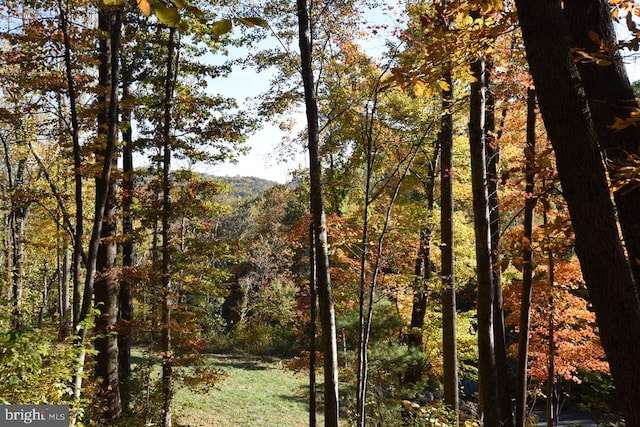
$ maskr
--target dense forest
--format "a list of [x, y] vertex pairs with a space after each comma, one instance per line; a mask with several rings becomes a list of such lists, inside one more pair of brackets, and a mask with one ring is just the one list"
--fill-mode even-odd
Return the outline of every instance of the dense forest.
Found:
[[[563, 410], [580, 410], [604, 425], [640, 426], [640, 118], [639, 107], [625, 67], [640, 48], [640, 5], [633, 0], [543, 0], [271, 1], [220, 3], [201, 0], [5, 0], [0, 3], [0, 283], [0, 405], [68, 405], [70, 426], [231, 425], [233, 416], [194, 420], [198, 399], [215, 396], [210, 405], [232, 414], [240, 404], [232, 400], [229, 373], [244, 371], [256, 390], [273, 390], [256, 357], [264, 357], [305, 384], [301, 395], [309, 426], [499, 426], [556, 425]], [[305, 150], [308, 167], [294, 171], [286, 185], [249, 177], [218, 177], [201, 172], [211, 166], [237, 160], [250, 149], [248, 139], [266, 124], [277, 125], [286, 135], [273, 143], [280, 158]], [[244, 100], [217, 93], [241, 70], [249, 70], [269, 88]], [[256, 425], [285, 425], [288, 413], [266, 408]]]

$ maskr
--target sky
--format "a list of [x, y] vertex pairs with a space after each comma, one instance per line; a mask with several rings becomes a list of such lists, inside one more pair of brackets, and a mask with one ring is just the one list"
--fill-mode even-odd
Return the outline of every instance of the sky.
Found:
[[[252, 176], [278, 182], [283, 184], [290, 181], [290, 173], [295, 170], [308, 167], [307, 153], [303, 151], [302, 147], [298, 147], [293, 155], [285, 155], [277, 148], [285, 136], [290, 136], [281, 131], [276, 124], [266, 123], [261, 130], [249, 137], [247, 142], [251, 149], [248, 154], [238, 159], [237, 163], [227, 163], [211, 166], [196, 168], [198, 171], [220, 176]], [[269, 81], [272, 74], [265, 72], [259, 75], [249, 69], [243, 70], [239, 69], [233, 71], [229, 76], [223, 79], [212, 81], [211, 90], [225, 96], [234, 97], [240, 106], [249, 98], [254, 97], [269, 89]], [[396, 12], [389, 9], [383, 11], [372, 9], [366, 13], [365, 19], [369, 25], [386, 25], [390, 31], [397, 24], [394, 16]], [[368, 53], [384, 51], [383, 36], [384, 30], [380, 30], [380, 37], [364, 42]], [[296, 125], [293, 132], [301, 132], [306, 124], [303, 110], [294, 114]], [[241, 49], [231, 49], [229, 60], [233, 57], [247, 54]]]
[[[247, 143], [251, 148], [247, 154], [239, 158], [236, 163], [223, 163], [218, 165], [195, 168], [200, 171], [220, 176], [251, 176], [269, 180], [284, 184], [290, 181], [290, 173], [294, 170], [308, 167], [307, 156], [300, 147], [294, 157], [286, 156], [278, 150], [278, 146], [286, 135], [275, 124], [267, 123], [262, 129], [248, 138]], [[266, 73], [258, 75], [253, 70], [235, 70], [226, 78], [213, 82], [213, 90], [223, 95], [236, 98], [241, 106], [249, 98], [254, 97], [269, 89], [270, 74]], [[636, 60], [635, 52], [625, 58], [629, 77], [632, 82], [640, 79], [640, 61]], [[299, 112], [299, 117], [297, 131], [301, 130], [304, 125], [304, 115]], [[391, 22], [388, 15], [386, 19], [381, 14], [376, 20], [384, 20], [387, 25]], [[624, 36], [625, 27], [619, 33], [620, 38]], [[235, 55], [243, 55], [243, 51], [236, 51]]]
[[[294, 170], [307, 167], [308, 162], [301, 148], [294, 154], [285, 155], [277, 148], [286, 135], [275, 123], [263, 123], [260, 130], [249, 136], [246, 143], [250, 148], [249, 152], [238, 159], [236, 163], [227, 162], [215, 165], [194, 167], [197, 171], [204, 172], [218, 176], [251, 176], [269, 180], [284, 184], [290, 181], [290, 173]], [[241, 109], [255, 97], [269, 90], [269, 84], [274, 72], [267, 70], [259, 74], [253, 70], [236, 68], [226, 78], [219, 78], [210, 81], [210, 90], [223, 96], [235, 98]], [[221, 61], [234, 59], [248, 54], [245, 48], [231, 48], [227, 57], [215, 58], [211, 61]], [[303, 112], [299, 119], [294, 120], [302, 125], [293, 130], [299, 132], [304, 122]]]

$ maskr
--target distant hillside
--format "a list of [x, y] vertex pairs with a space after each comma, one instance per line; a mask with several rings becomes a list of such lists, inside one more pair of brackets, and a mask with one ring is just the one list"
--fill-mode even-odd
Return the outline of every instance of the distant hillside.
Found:
[[267, 190], [279, 184], [276, 182], [255, 177], [239, 176], [232, 177], [226, 176], [223, 177], [219, 176], [215, 176], [211, 179], [230, 185], [230, 195], [236, 197], [241, 200], [252, 199], [262, 195]]

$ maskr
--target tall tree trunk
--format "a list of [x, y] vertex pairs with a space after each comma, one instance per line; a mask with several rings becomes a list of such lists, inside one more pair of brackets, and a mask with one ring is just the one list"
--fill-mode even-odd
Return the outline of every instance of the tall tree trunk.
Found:
[[[98, 116], [98, 141], [105, 144], [105, 148], [98, 151], [97, 158], [104, 160], [103, 175], [96, 177], [96, 209], [90, 254], [95, 253], [95, 262], [90, 255], [83, 304], [91, 300], [90, 290], [93, 288], [95, 295], [95, 306], [99, 311], [95, 321], [96, 338], [94, 343], [97, 353], [96, 357], [95, 374], [100, 380], [101, 388], [106, 400], [106, 417], [110, 419], [119, 417], [122, 411], [119, 386], [117, 337], [114, 333], [117, 321], [118, 299], [118, 276], [116, 266], [117, 251], [116, 238], [117, 183], [110, 172], [117, 167], [115, 148], [118, 138], [118, 51], [120, 35], [121, 17], [120, 9], [109, 11], [101, 10], [99, 14], [99, 26], [110, 38], [100, 40], [100, 49], [101, 55], [99, 73], [100, 86], [106, 89], [105, 94], [98, 97], [100, 108]], [[88, 310], [83, 306], [83, 318], [88, 315]], [[93, 272], [89, 265], [95, 265]]]
[[122, 79], [123, 95], [122, 121], [125, 127], [122, 132], [123, 144], [122, 213], [122, 232], [123, 236], [122, 251], [122, 261], [123, 277], [121, 278], [118, 298], [119, 300], [118, 327], [119, 369], [121, 378], [129, 378], [131, 374], [131, 329], [133, 317], [133, 305], [131, 289], [132, 283], [127, 270], [133, 268], [133, 249], [134, 215], [132, 210], [133, 200], [134, 180], [133, 157], [132, 113], [127, 103], [131, 97], [130, 93], [131, 71], [123, 65]]
[[490, 81], [493, 68], [492, 61], [487, 60], [485, 74], [486, 98], [485, 123], [485, 140], [489, 218], [492, 274], [494, 294], [493, 323], [495, 342], [496, 372], [501, 425], [505, 427], [513, 427], [513, 418], [511, 400], [509, 389], [509, 376], [507, 360], [507, 349], [504, 316], [501, 275], [499, 242], [500, 238], [500, 216], [498, 186], [499, 179], [498, 172], [498, 166], [500, 159], [500, 149], [496, 132], [495, 113], [495, 100]]
[[[548, 333], [547, 360], [546, 408], [547, 427], [552, 427], [557, 424], [558, 415], [557, 394], [556, 396], [555, 359], [556, 348], [555, 341], [555, 320], [554, 297], [555, 267], [554, 255], [550, 245], [550, 240], [547, 235], [547, 246], [546, 250], [547, 256], [548, 278], [550, 292], [548, 299], [549, 314], [547, 319]], [[548, 227], [548, 221], [547, 210], [543, 209], [543, 226]], [[546, 186], [543, 178], [543, 188], [547, 187]]]
[[365, 427], [366, 423], [366, 399], [368, 372], [368, 340], [370, 331], [367, 326], [368, 312], [372, 310], [371, 300], [368, 296], [373, 296], [374, 289], [372, 287], [367, 295], [367, 282], [366, 275], [369, 241], [369, 209], [371, 205], [371, 180], [373, 163], [372, 148], [372, 138], [367, 137], [365, 145], [366, 178], [364, 198], [362, 231], [361, 242], [359, 289], [359, 328], [357, 378], [357, 385], [356, 410], [359, 427]]
[[534, 197], [535, 173], [535, 144], [536, 140], [535, 129], [536, 116], [535, 109], [536, 104], [534, 91], [531, 87], [528, 91], [527, 104], [527, 119], [526, 146], [524, 150], [525, 164], [525, 199], [523, 245], [523, 268], [522, 291], [520, 309], [518, 356], [516, 379], [516, 427], [525, 427], [527, 411], [527, 375], [529, 343], [531, 299], [533, 284], [533, 269], [534, 271], [532, 240], [534, 212], [536, 201]]
[[91, 309], [94, 290], [97, 256], [101, 239], [103, 222], [109, 195], [109, 187], [118, 137], [118, 93], [119, 79], [118, 66], [121, 19], [121, 9], [99, 10], [99, 28], [104, 34], [108, 34], [108, 38], [101, 38], [99, 44], [100, 59], [99, 72], [99, 86], [105, 89], [105, 94], [98, 97], [98, 104], [105, 106], [98, 116], [98, 132], [102, 139], [103, 148], [96, 151], [98, 159], [102, 161], [102, 170], [100, 176], [96, 178], [96, 184], [101, 184], [96, 187], [95, 208], [92, 231], [87, 253], [85, 287], [83, 294], [81, 311], [79, 321], [84, 321]]
[[453, 123], [452, 112], [453, 92], [451, 71], [448, 67], [444, 74], [443, 79], [448, 87], [442, 90], [442, 114], [440, 132], [441, 162], [440, 166], [441, 180], [441, 266], [442, 288], [442, 317], [443, 339], [443, 380], [446, 405], [455, 412], [457, 421], [458, 405], [458, 376], [456, 320], [456, 298], [455, 285], [454, 228], [453, 215], [454, 211], [453, 188]]
[[53, 275], [52, 280], [49, 280], [48, 273], [48, 269], [46, 264], [43, 265], [42, 280], [42, 292], [41, 290], [42, 297], [41, 304], [38, 312], [38, 316], [37, 327], [41, 328], [47, 308], [49, 302], [49, 298], [51, 286], [51, 281], [55, 280], [58, 270], [55, 271]]
[[[120, 42], [121, 8], [107, 8], [98, 10], [98, 25], [103, 34], [108, 36], [99, 39], [99, 60], [98, 85], [105, 90], [98, 95], [99, 110], [97, 125], [99, 142], [105, 145], [96, 151], [96, 158], [102, 161], [102, 172], [96, 179], [96, 193], [92, 232], [86, 259], [86, 276], [79, 316], [74, 315], [74, 325], [80, 325], [90, 315], [94, 294], [94, 290], [103, 225], [113, 219], [105, 216], [108, 209], [111, 186], [111, 173], [115, 163], [114, 159], [118, 136], [118, 53]], [[118, 384], [117, 344], [113, 337], [113, 343], [109, 342], [104, 349], [107, 353], [99, 355], [95, 371], [98, 376], [106, 375], [101, 384], [108, 400], [106, 417], [115, 418], [121, 414], [122, 409]], [[104, 281], [100, 283], [100, 295], [96, 300], [97, 308], [104, 314], [104, 318], [96, 319], [96, 328], [98, 332], [105, 328], [111, 333], [111, 323], [115, 326], [117, 306], [116, 289], [117, 285], [112, 268], [107, 267], [109, 261], [106, 257], [100, 265]], [[79, 357], [74, 384], [74, 400], [78, 402], [80, 398], [86, 351], [82, 348]], [[78, 274], [82, 249], [78, 241], [80, 236], [76, 234], [74, 276]], [[82, 183], [76, 178], [76, 202], [77, 208], [82, 205], [81, 192]], [[88, 335], [87, 327], [83, 326], [79, 332], [79, 344], [84, 345]], [[107, 250], [100, 255], [116, 257]], [[72, 418], [71, 425], [75, 424], [76, 420]], [[74, 297], [74, 308], [78, 301]], [[78, 218], [78, 223], [84, 219]]]
[[71, 42], [68, 25], [68, 1], [58, 0], [59, 15], [64, 47], [64, 53], [65, 75], [69, 102], [71, 129], [70, 130], [73, 148], [75, 196], [75, 226], [73, 238], [72, 278], [73, 282], [72, 317], [72, 328], [74, 332], [80, 323], [82, 298], [81, 281], [81, 266], [83, 247], [83, 220], [84, 216], [82, 194], [81, 150], [79, 138], [79, 126], [75, 82], [73, 71]]
[[[26, 163], [26, 159], [19, 159], [16, 165], [12, 163], [9, 143], [5, 137], [0, 135], [4, 154], [4, 160], [7, 177], [7, 186], [9, 202], [9, 212], [7, 218], [8, 236], [7, 261], [10, 274], [12, 311], [11, 316], [11, 324], [14, 329], [21, 329], [23, 325], [22, 312], [22, 304], [24, 257], [25, 236], [26, 224], [28, 218], [30, 201], [19, 198], [19, 191], [23, 190]], [[28, 138], [28, 135], [16, 135], [20, 138]]]
[[[122, 411], [119, 388], [118, 349], [118, 337], [113, 333], [116, 329], [118, 306], [118, 277], [116, 265], [117, 252], [116, 237], [116, 208], [117, 204], [116, 195], [116, 180], [111, 178], [108, 184], [97, 182], [96, 187], [108, 185], [108, 200], [105, 209], [101, 235], [102, 242], [99, 247], [97, 254], [96, 268], [97, 274], [95, 281], [95, 305], [100, 313], [96, 316], [95, 323], [96, 338], [94, 342], [97, 353], [96, 355], [95, 376], [101, 379], [101, 387], [107, 402], [107, 418], [117, 418]], [[112, 167], [116, 168], [116, 160], [114, 156]]]
[[612, 203], [600, 146], [591, 120], [589, 107], [585, 99], [577, 69], [572, 57], [570, 38], [566, 31], [562, 2], [558, 0], [516, 0], [528, 61], [535, 85], [541, 112], [556, 155], [556, 163], [565, 199], [567, 203], [575, 234], [575, 248], [596, 316], [602, 344], [607, 356], [621, 406], [627, 425], [640, 427], [640, 365], [635, 362], [640, 354], [640, 304], [635, 283], [618, 232], [615, 211]]
[[[584, 49], [589, 53], [604, 55], [606, 59], [612, 61], [610, 65], [604, 66], [591, 61], [579, 61], [577, 66], [587, 98], [599, 144], [599, 148], [603, 151], [612, 181], [616, 182], [619, 167], [629, 164], [633, 165], [640, 154], [640, 127], [633, 125], [621, 130], [617, 130], [611, 127], [616, 118], [628, 118], [631, 112], [639, 107], [627, 75], [625, 66], [617, 45], [616, 31], [613, 25], [608, 0], [569, 0], [564, 2], [565, 15], [572, 38], [572, 46]], [[633, 182], [614, 189], [614, 199], [623, 236], [633, 275], [640, 292], [640, 214], [640, 188]], [[600, 38], [597, 42], [593, 39], [593, 32]], [[600, 52], [602, 42], [605, 49]]]
[[21, 329], [23, 325], [22, 312], [22, 304], [24, 261], [25, 233], [29, 211], [29, 207], [12, 200], [12, 208], [9, 216], [10, 228], [11, 254], [11, 272], [12, 294], [13, 309], [12, 318], [14, 329]]
[[469, 133], [472, 183], [477, 274], [478, 284], [477, 313], [478, 319], [479, 377], [480, 396], [483, 416], [485, 426], [491, 427], [500, 425], [500, 416], [497, 384], [493, 318], [495, 294], [491, 260], [491, 239], [489, 221], [489, 207], [487, 183], [484, 123], [485, 113], [485, 71], [484, 59], [480, 58], [471, 63], [471, 70], [477, 81], [471, 84]]
[[162, 238], [162, 259], [161, 263], [162, 299], [161, 339], [162, 359], [162, 416], [161, 423], [162, 427], [172, 427], [172, 415], [171, 406], [173, 398], [173, 366], [171, 334], [171, 306], [173, 293], [171, 275], [171, 229], [171, 199], [170, 195], [171, 185], [170, 175], [172, 143], [171, 126], [173, 101], [175, 82], [175, 74], [177, 70], [177, 53], [174, 27], [170, 27], [167, 54], [163, 124], [162, 133], [163, 148], [162, 197], [162, 212], [161, 216]]
[[[433, 156], [428, 161], [428, 167], [426, 179], [422, 180], [428, 212], [427, 224], [420, 233], [419, 249], [416, 259], [414, 274], [415, 274], [410, 328], [407, 338], [407, 344], [413, 348], [421, 349], [423, 342], [423, 330], [429, 294], [428, 286], [432, 276], [431, 244], [432, 234], [432, 226], [430, 222], [433, 215], [435, 199], [435, 185], [438, 174], [437, 166], [440, 159], [440, 138], [435, 138]], [[416, 383], [421, 380], [424, 367], [421, 361], [408, 367], [403, 379], [406, 384]], [[421, 175], [414, 172], [417, 177]]]
[[[47, 178], [51, 187], [55, 187], [54, 195], [58, 201], [58, 210], [57, 214], [60, 219], [57, 225], [57, 268], [59, 272], [57, 283], [58, 287], [58, 312], [60, 321], [59, 330], [59, 339], [62, 340], [69, 336], [72, 330], [72, 313], [70, 304], [71, 300], [70, 294], [71, 290], [69, 279], [71, 254], [69, 250], [69, 236], [74, 237], [74, 232], [70, 217], [62, 201], [62, 196], [58, 191], [53, 181]], [[66, 135], [67, 131], [64, 118], [64, 111], [62, 98], [62, 94], [58, 92], [56, 96], [58, 116], [57, 125], [57, 129], [59, 145], [63, 146], [67, 140]], [[56, 167], [57, 175], [60, 176], [61, 166], [59, 163]], [[44, 172], [46, 169], [41, 161], [36, 160]], [[64, 188], [68, 193], [68, 187], [66, 179], [63, 184]], [[32, 144], [29, 149], [34, 152]], [[64, 31], [65, 35], [67, 30], [65, 27]]]
[[317, 302], [316, 279], [315, 258], [314, 231], [313, 225], [310, 221], [309, 228], [309, 267], [310, 265], [309, 282], [310, 312], [309, 339], [310, 358], [309, 363], [309, 427], [316, 427], [316, 360], [317, 314], [316, 306]]
[[321, 166], [319, 154], [320, 134], [319, 136], [318, 108], [315, 93], [314, 80], [312, 64], [312, 38], [308, 7], [306, 0], [297, 0], [297, 8], [299, 28], [299, 42], [301, 54], [302, 79], [304, 88], [307, 123], [310, 176], [311, 209], [314, 232], [316, 271], [320, 317], [322, 328], [322, 343], [324, 355], [324, 390], [325, 402], [324, 411], [326, 427], [337, 427], [339, 415], [337, 343], [334, 306], [329, 271], [326, 222], [322, 193]]
[[69, 277], [71, 262], [71, 254], [69, 248], [69, 241], [66, 232], [58, 232], [64, 236], [59, 240], [58, 249], [63, 254], [59, 254], [60, 259], [59, 269], [60, 273], [58, 277], [59, 311], [60, 321], [59, 338], [63, 339], [69, 336], [71, 332], [71, 323], [70, 290], [71, 292]]

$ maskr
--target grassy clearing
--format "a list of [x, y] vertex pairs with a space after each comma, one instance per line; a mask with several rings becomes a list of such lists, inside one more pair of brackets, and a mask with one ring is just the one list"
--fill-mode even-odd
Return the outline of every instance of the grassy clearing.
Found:
[[[299, 427], [308, 425], [308, 375], [294, 373], [284, 368], [279, 361], [267, 361], [256, 357], [244, 356], [212, 355], [211, 364], [227, 373], [226, 377], [216, 388], [203, 395], [195, 393], [185, 388], [177, 389], [174, 404], [175, 421], [178, 426], [199, 427]], [[321, 414], [318, 415], [319, 425], [322, 425]]]

